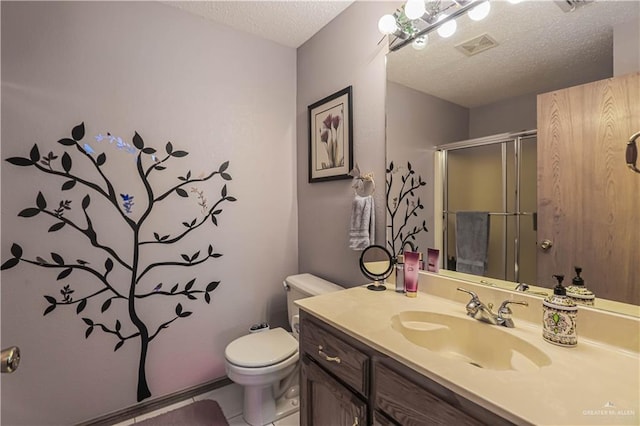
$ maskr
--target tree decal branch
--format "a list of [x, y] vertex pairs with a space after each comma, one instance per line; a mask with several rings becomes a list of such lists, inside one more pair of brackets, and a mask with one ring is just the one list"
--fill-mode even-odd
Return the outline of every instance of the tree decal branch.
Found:
[[[80, 207], [85, 224], [64, 216], [78, 205], [72, 200], [60, 200], [56, 209], [49, 206], [41, 190], [37, 193], [35, 205], [21, 210], [17, 216], [29, 219], [36, 217], [54, 219], [48, 233], [61, 232], [70, 229], [83, 235], [90, 245], [106, 255], [106, 259], [65, 261], [62, 255], [53, 252], [46, 256], [25, 256], [22, 246], [14, 242], [10, 248], [11, 257], [2, 263], [0, 270], [6, 270], [23, 264], [57, 271], [56, 281], [66, 281], [73, 273], [92, 278], [99, 286], [98, 290], [82, 289], [85, 294], [74, 299], [76, 291], [71, 284], [63, 284], [58, 296], [44, 295], [47, 305], [42, 315], [48, 315], [58, 307], [75, 306], [77, 316], [91, 303], [99, 303], [101, 315], [111, 308], [113, 301], [126, 301], [128, 317], [126, 327], [119, 318], [112, 325], [86, 317], [80, 318], [87, 326], [85, 333], [87, 340], [96, 328], [116, 339], [114, 351], [118, 351], [128, 340], [137, 339], [140, 343], [138, 370], [137, 400], [141, 401], [151, 396], [146, 377], [146, 362], [150, 342], [177, 320], [189, 317], [193, 312], [184, 309], [182, 303], [177, 303], [170, 318], [158, 325], [152, 333], [139, 314], [139, 304], [152, 297], [184, 298], [188, 302], [202, 298], [207, 305], [211, 302], [211, 294], [219, 285], [221, 281], [212, 281], [203, 289], [196, 288], [196, 278], [189, 279], [183, 287], [178, 283], [168, 290], [162, 290], [163, 284], [158, 282], [151, 292], [136, 291], [147, 273], [156, 268], [175, 267], [188, 268], [222, 257], [210, 244], [203, 255], [202, 250], [180, 254], [179, 258], [140, 264], [140, 251], [142, 246], [150, 244], [171, 245], [187, 237], [210, 220], [217, 227], [223, 203], [238, 201], [228, 193], [227, 182], [233, 179], [228, 172], [229, 162], [225, 161], [214, 171], [201, 178], [192, 178], [190, 169], [176, 180], [180, 181], [157, 197], [150, 179], [153, 174], [165, 171], [172, 160], [186, 157], [188, 152], [175, 149], [170, 141], [165, 146], [166, 155], [158, 159], [156, 149], [146, 146], [141, 136], [136, 131], [132, 139], [132, 146], [109, 134], [110, 143], [117, 139], [119, 148], [125, 147], [129, 153], [135, 154], [136, 173], [146, 192], [146, 204], [138, 220], [131, 217], [135, 205], [134, 196], [116, 190], [103, 168], [108, 159], [106, 153], [97, 154], [88, 143], [79, 143], [85, 137], [85, 127], [83, 122], [72, 128], [71, 137], [59, 139], [58, 143], [69, 148], [76, 148], [82, 159], [89, 161], [98, 174], [100, 183], [73, 172], [73, 157], [65, 150], [60, 156], [52, 151], [42, 157], [37, 144], [32, 147], [28, 157], [12, 157], [5, 160], [18, 167], [33, 167], [38, 171], [63, 180], [61, 191], [82, 187], [105, 200], [119, 218], [125, 222], [132, 234], [132, 250], [125, 255], [100, 241], [91, 213], [91, 198], [88, 193], [81, 198]], [[223, 182], [219, 198], [209, 206], [202, 190], [190, 191], [197, 196], [204, 217], [181, 222], [184, 228], [172, 235], [153, 232], [154, 240], [142, 239], [143, 226], [154, 208], [173, 194], [189, 199], [189, 194], [183, 187], [198, 182], [206, 182], [217, 177]], [[120, 291], [109, 282], [111, 274], [116, 268], [130, 277], [126, 292]], [[125, 332], [123, 328], [134, 327], [134, 332]], [[101, 134], [95, 139], [99, 142], [105, 137]]]
[[388, 239], [387, 244], [393, 256], [401, 255], [405, 245], [410, 243], [417, 251], [416, 236], [422, 232], [428, 232], [425, 219], [420, 225], [411, 226], [411, 218], [418, 217], [418, 212], [424, 209], [421, 199], [415, 193], [421, 188], [426, 185], [421, 176], [417, 175], [410, 162], [407, 162], [406, 172], [400, 175], [400, 186], [396, 193], [394, 185], [394, 175], [402, 172], [402, 167], [395, 167], [392, 160], [386, 170], [386, 205], [388, 217], [387, 226], [388, 230], [387, 235]]

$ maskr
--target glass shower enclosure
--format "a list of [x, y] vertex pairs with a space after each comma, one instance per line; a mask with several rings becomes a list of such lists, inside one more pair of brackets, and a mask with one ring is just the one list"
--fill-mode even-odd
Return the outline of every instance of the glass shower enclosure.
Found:
[[442, 218], [442, 267], [451, 270], [456, 270], [456, 213], [464, 211], [488, 212], [490, 225], [486, 277], [517, 282], [536, 283], [536, 220], [537, 198], [536, 185], [537, 131], [508, 133], [437, 146], [437, 151], [442, 192], [441, 196]]

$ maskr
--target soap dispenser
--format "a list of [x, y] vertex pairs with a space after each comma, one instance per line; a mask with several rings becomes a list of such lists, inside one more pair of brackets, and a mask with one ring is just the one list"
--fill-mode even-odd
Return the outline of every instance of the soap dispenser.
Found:
[[572, 279], [572, 285], [566, 288], [567, 296], [577, 303], [580, 304], [594, 306], [595, 296], [593, 292], [586, 288], [584, 280], [580, 275], [582, 271], [582, 268], [578, 266], [574, 267], [577, 276]]
[[576, 330], [577, 306], [566, 294], [566, 289], [561, 285], [565, 275], [552, 275], [558, 281], [552, 295], [548, 296], [543, 302], [543, 338], [549, 342], [561, 346], [572, 347], [577, 345], [577, 334]]

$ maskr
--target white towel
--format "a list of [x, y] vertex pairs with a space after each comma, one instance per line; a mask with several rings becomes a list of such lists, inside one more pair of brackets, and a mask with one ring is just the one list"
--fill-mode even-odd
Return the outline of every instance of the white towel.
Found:
[[375, 237], [375, 215], [374, 200], [372, 196], [360, 197], [362, 196], [356, 196], [353, 201], [352, 206], [349, 237], [349, 247], [354, 250], [359, 251], [363, 250], [374, 243]]

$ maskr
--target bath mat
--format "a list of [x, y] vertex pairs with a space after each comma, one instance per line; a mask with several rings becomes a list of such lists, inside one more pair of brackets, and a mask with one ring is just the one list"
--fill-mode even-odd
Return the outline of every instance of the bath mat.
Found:
[[213, 400], [200, 400], [188, 405], [136, 423], [136, 425], [153, 426], [227, 426], [229, 425], [218, 403]]

